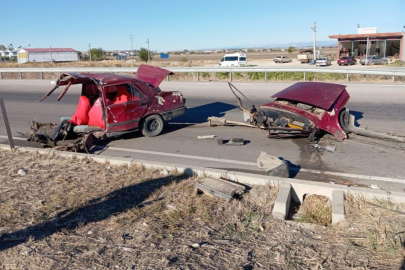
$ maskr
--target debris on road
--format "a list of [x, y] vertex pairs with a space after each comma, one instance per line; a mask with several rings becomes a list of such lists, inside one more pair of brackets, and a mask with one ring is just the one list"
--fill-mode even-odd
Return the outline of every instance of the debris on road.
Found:
[[270, 155], [265, 152], [262, 151], [258, 159], [257, 160], [258, 167], [267, 171], [270, 176], [275, 176], [288, 178], [289, 176], [289, 169], [287, 163], [283, 160], [277, 157]]
[[221, 118], [212, 116], [208, 118], [208, 122], [210, 127], [215, 126], [241, 126], [252, 127], [256, 128], [256, 126], [251, 124], [240, 122], [226, 120], [225, 118]]
[[197, 139], [212, 139], [216, 137], [216, 135], [205, 135], [201, 136], [197, 136]]
[[334, 153], [336, 150], [336, 146], [332, 145], [322, 146], [318, 144], [314, 143], [316, 144], [313, 144], [314, 147], [316, 151], [322, 155], [323, 154], [326, 152]]
[[235, 197], [240, 197], [245, 191], [245, 186], [228, 181], [227, 180], [210, 178], [205, 178], [200, 182], [195, 184], [195, 187], [200, 191], [209, 196], [221, 198], [229, 202]]
[[373, 184], [372, 185], [371, 183], [370, 188], [373, 189], [379, 190], [380, 189], [377, 185]]
[[17, 173], [18, 173], [18, 174], [23, 176], [27, 174], [26, 170], [24, 169], [19, 169]]
[[233, 138], [229, 140], [225, 140], [222, 138], [221, 138], [216, 141], [218, 141], [218, 145], [224, 145], [239, 146], [243, 146], [245, 142], [246, 141], [242, 138]]

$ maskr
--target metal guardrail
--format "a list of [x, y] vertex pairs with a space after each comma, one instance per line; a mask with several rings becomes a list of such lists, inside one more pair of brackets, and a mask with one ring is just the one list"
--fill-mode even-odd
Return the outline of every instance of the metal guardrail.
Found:
[[[226, 72], [229, 73], [229, 78], [232, 82], [232, 73], [237, 72], [243, 73], [250, 72], [258, 72], [265, 73], [265, 81], [267, 81], [267, 73], [288, 72], [299, 72], [304, 74], [304, 82], [306, 79], [306, 73], [325, 73], [346, 74], [346, 81], [349, 81], [349, 74], [363, 74], [364, 78], [368, 75], [375, 75], [392, 76], [392, 80], [395, 81], [395, 76], [405, 76], [405, 69], [348, 69], [316, 68], [311, 67], [289, 68], [254, 67], [233, 67], [229, 68], [213, 67], [168, 67], [167, 69], [175, 73], [197, 73], [197, 81], [199, 81], [199, 74], [203, 72], [208, 73]], [[23, 78], [22, 73], [40, 73], [43, 80], [43, 73], [62, 73], [67, 72], [90, 73], [94, 72], [99, 73], [105, 72], [110, 73], [135, 73], [139, 69], [136, 67], [82, 67], [78, 68], [0, 68], [0, 78], [3, 79], [3, 73], [19, 73], [21, 79]], [[169, 80], [169, 75], [167, 79]]]

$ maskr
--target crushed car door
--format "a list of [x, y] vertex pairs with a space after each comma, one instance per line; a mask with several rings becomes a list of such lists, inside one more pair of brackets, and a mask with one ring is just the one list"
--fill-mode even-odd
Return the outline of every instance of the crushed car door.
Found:
[[106, 105], [107, 131], [110, 132], [116, 132], [137, 129], [142, 116], [146, 113], [148, 106], [148, 100], [146, 96], [132, 84], [122, 84], [105, 87], [104, 92], [104, 104]]

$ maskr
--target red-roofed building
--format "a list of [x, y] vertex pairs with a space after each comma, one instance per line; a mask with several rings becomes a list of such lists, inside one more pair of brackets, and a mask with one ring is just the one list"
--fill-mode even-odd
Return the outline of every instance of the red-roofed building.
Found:
[[59, 62], [78, 61], [78, 55], [77, 51], [71, 48], [26, 48], [20, 50], [17, 55], [18, 63], [33, 62]]

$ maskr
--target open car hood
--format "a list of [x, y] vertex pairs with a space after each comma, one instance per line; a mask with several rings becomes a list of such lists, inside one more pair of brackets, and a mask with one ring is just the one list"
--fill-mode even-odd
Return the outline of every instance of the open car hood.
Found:
[[273, 95], [272, 97], [282, 99], [296, 101], [304, 103], [318, 107], [327, 110], [329, 110], [334, 103], [339, 97], [346, 88], [347, 87], [344, 85], [327, 83], [317, 82], [299, 82]]
[[135, 75], [135, 78], [139, 80], [150, 84], [156, 88], [158, 88], [160, 84], [167, 76], [167, 75], [171, 75], [175, 73], [168, 70], [152, 66], [141, 64], [143, 65], [140, 65]]

